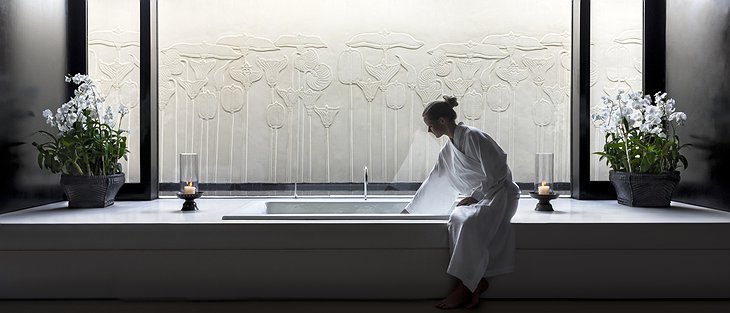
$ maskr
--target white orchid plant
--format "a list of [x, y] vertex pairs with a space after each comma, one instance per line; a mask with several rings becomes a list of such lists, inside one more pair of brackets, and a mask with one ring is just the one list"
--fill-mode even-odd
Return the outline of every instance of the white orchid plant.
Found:
[[677, 170], [680, 162], [685, 170], [688, 165], [686, 157], [680, 154], [680, 150], [684, 148], [689, 144], [680, 145], [680, 141], [675, 131], [676, 127], [684, 124], [687, 118], [685, 113], [676, 111], [674, 99], [667, 99], [667, 94], [660, 92], [655, 94], [653, 99], [648, 95], [644, 95], [640, 92], [628, 93], [620, 89], [614, 99], [603, 95], [601, 103], [594, 107], [591, 116], [594, 125], [606, 133], [605, 137], [606, 141], [602, 152], [595, 152], [601, 160], [605, 159], [609, 167], [615, 171], [658, 174]]
[[119, 162], [121, 158], [127, 159], [127, 139], [125, 135], [126, 131], [114, 126], [121, 125], [121, 120], [129, 111], [126, 106], [120, 105], [116, 113], [120, 115], [117, 122], [114, 110], [109, 106], [105, 104], [105, 99], [90, 76], [81, 74], [77, 74], [73, 76], [66, 76], [64, 81], [78, 85], [73, 97], [56, 110], [55, 114], [49, 109], [43, 110], [43, 116], [49, 125], [58, 129], [58, 134], [54, 135], [46, 131], [38, 131], [51, 140], [44, 143], [32, 142], [38, 150], [38, 163], [41, 168], [47, 169], [53, 173], [60, 173], [70, 175], [109, 175], [123, 172]]

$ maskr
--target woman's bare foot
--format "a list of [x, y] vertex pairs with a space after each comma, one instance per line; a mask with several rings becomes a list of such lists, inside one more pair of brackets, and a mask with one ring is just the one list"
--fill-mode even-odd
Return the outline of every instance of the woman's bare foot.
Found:
[[444, 300], [434, 306], [437, 308], [442, 309], [453, 309], [458, 308], [470, 301], [472, 298], [472, 294], [466, 286], [460, 281], [458, 285]]
[[464, 306], [467, 308], [473, 308], [479, 305], [480, 299], [481, 294], [485, 292], [488, 289], [489, 285], [485, 278], [482, 278], [479, 283], [477, 287], [471, 297], [471, 301]]

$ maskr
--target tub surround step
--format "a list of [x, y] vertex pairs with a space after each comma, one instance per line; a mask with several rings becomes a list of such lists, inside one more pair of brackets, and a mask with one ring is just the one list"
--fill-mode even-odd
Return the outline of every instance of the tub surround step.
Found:
[[[445, 296], [454, 282], [445, 272], [450, 259], [446, 219], [355, 219], [344, 215], [339, 219], [319, 219], [297, 220], [263, 215], [266, 199], [201, 199], [199, 212], [188, 214], [178, 212], [181, 200], [164, 199], [147, 202], [119, 202], [110, 208], [76, 210], [63, 208], [64, 202], [0, 216], [0, 299], [200, 299], [431, 299]], [[522, 199], [513, 221], [517, 240], [516, 272], [492, 278], [488, 298], [727, 298], [730, 293], [730, 224], [730, 213], [677, 203], [666, 209], [625, 208], [611, 201], [581, 201], [560, 198], [554, 203], [556, 212], [548, 214], [533, 211], [536, 200]], [[223, 216], [260, 216], [249, 220], [224, 220]]]

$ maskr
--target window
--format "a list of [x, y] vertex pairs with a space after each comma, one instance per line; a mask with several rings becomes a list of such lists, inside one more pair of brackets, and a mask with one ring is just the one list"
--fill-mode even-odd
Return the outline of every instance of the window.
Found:
[[388, 185], [395, 190], [412, 183], [412, 192], [431, 170], [444, 139], [437, 140], [427, 133], [420, 116], [425, 104], [444, 94], [456, 95], [461, 103], [458, 109], [459, 120], [487, 131], [507, 151], [515, 181], [532, 182], [535, 152], [556, 153], [556, 181], [569, 182], [569, 114], [571, 1], [536, 2], [532, 1], [461, 1], [457, 3], [438, 1], [368, 1], [346, 2], [320, 1], [163, 1], [159, 2], [159, 120], [160, 182], [176, 191], [177, 159], [180, 152], [196, 152], [201, 159], [201, 181], [227, 188], [236, 184], [337, 184], [361, 182], [363, 166], [368, 166], [372, 182]]
[[[590, 99], [591, 107], [600, 102], [601, 96], [615, 97], [620, 89], [630, 92], [642, 91], [643, 27], [643, 0], [592, 0], [591, 7], [590, 86]], [[608, 173], [610, 169], [604, 161], [599, 161], [598, 155], [591, 155], [590, 170], [590, 179], [596, 181], [603, 181], [608, 180]], [[593, 127], [590, 131], [590, 152], [602, 151], [605, 143], [605, 133]]]
[[[642, 83], [642, 1], [502, 1], [486, 3], [476, 0], [448, 3], [433, 0], [385, 1], [247, 1], [151, 0], [110, 2], [89, 0], [89, 72], [112, 82], [108, 63], [121, 67], [131, 63], [135, 66], [121, 82], [106, 87], [120, 101], [133, 98], [135, 82], [143, 90], [137, 72], [152, 74], [158, 112], [148, 114], [155, 134], [152, 183], [159, 182], [161, 192], [177, 190], [178, 155], [184, 152], [199, 153], [203, 188], [223, 194], [291, 194], [295, 182], [302, 189], [358, 194], [364, 165], [369, 168], [372, 191], [412, 193], [431, 168], [443, 142], [426, 133], [420, 115], [425, 104], [444, 93], [459, 96], [459, 121], [484, 129], [507, 151], [514, 178], [525, 190], [532, 187], [535, 153], [555, 153], [555, 179], [560, 189], [569, 190], [576, 155], [572, 153], [571, 126], [576, 120], [571, 111], [572, 21], [577, 3], [591, 4], [591, 30], [591, 79], [589, 101], [597, 101], [601, 94], [623, 87], [636, 90]], [[155, 55], [150, 70], [143, 69], [146, 51], [139, 57], [120, 34], [139, 32], [134, 23], [148, 26]], [[590, 128], [590, 149], [579, 157], [590, 159], [590, 180], [605, 180], [606, 168], [589, 153], [600, 150], [602, 135]], [[135, 144], [135, 115], [127, 122], [131, 130], [129, 179], [137, 166], [144, 176], [146, 158], [138, 155]], [[94, 48], [95, 36], [104, 30], [115, 35], [114, 43]], [[152, 15], [131, 16], [140, 4]], [[119, 68], [112, 74], [123, 75]]]
[[140, 162], [140, 16], [140, 1], [130, 0], [107, 1], [101, 0], [88, 0], [87, 5], [87, 67], [89, 75], [97, 82], [106, 98], [106, 103], [111, 105], [115, 112], [122, 103], [128, 107], [130, 112], [123, 120], [117, 122], [119, 127], [128, 131], [128, 161], [121, 160], [127, 183], [139, 183], [141, 175]]

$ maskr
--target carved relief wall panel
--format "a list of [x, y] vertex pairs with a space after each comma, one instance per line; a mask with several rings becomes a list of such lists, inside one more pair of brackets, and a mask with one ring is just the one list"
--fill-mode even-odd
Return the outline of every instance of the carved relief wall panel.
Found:
[[533, 178], [535, 152], [555, 152], [557, 181], [569, 181], [569, 110], [571, 1], [467, 1], [403, 0], [345, 1], [323, 0], [301, 1], [239, 1], [159, 0], [159, 110], [160, 178], [163, 183], [177, 181], [177, 157], [180, 152], [197, 152], [201, 161], [202, 182], [235, 183], [342, 182], [362, 182], [362, 166], [368, 166], [372, 182], [420, 182], [431, 169], [445, 138], [437, 139], [427, 133], [421, 115], [425, 104], [445, 94], [458, 96], [458, 121], [481, 128], [499, 142], [508, 154], [516, 181], [530, 182]]
[[[593, 0], [591, 4], [591, 80], [590, 95], [591, 107], [600, 103], [601, 96], [615, 97], [620, 89], [633, 92], [642, 91], [642, 48], [643, 0]], [[599, 161], [599, 156], [591, 155], [590, 174], [591, 180], [608, 180], [608, 173], [610, 169], [604, 161]], [[596, 128], [592, 128], [590, 141], [591, 152], [602, 151], [605, 140], [605, 133]]]
[[140, 167], [139, 150], [140, 140], [139, 133], [140, 110], [139, 106], [140, 58], [140, 37], [139, 28], [140, 24], [139, 1], [133, 0], [87, 0], [88, 30], [88, 73], [100, 87], [106, 98], [106, 103], [116, 112], [120, 104], [125, 104], [129, 109], [129, 113], [122, 121], [117, 121], [117, 126], [128, 131], [128, 161], [121, 160], [127, 182], [135, 183], [140, 181]]

